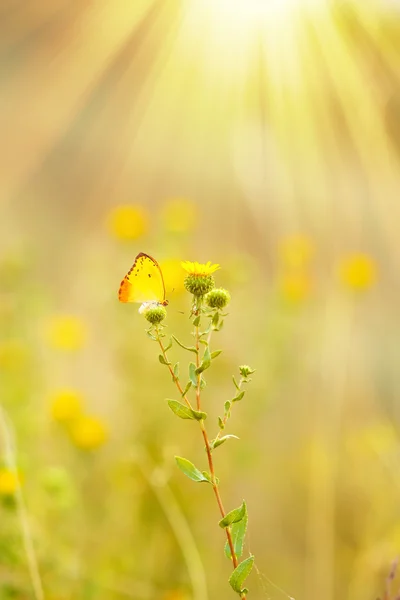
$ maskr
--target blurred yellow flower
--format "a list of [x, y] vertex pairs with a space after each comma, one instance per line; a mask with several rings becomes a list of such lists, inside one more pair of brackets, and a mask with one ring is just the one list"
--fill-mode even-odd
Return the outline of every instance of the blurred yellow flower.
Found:
[[198, 213], [197, 206], [192, 202], [184, 198], [180, 199], [179, 198], [167, 201], [162, 210], [162, 217], [164, 224], [166, 230], [175, 233], [180, 233], [189, 232], [193, 230], [198, 220]]
[[143, 207], [136, 205], [122, 205], [113, 208], [108, 216], [108, 223], [109, 229], [112, 235], [117, 238], [125, 241], [134, 240], [140, 237], [146, 233], [148, 229], [148, 221], [149, 221], [147, 212]]
[[80, 416], [82, 412], [82, 398], [80, 394], [73, 390], [62, 390], [57, 392], [52, 396], [50, 408], [52, 418], [56, 421], [64, 423], [67, 423], [72, 421]]
[[9, 340], [5, 340], [0, 343], [0, 370], [9, 371], [15, 371], [26, 366], [27, 357], [28, 355], [26, 345], [21, 341], [17, 339], [11, 339]]
[[188, 600], [188, 596], [184, 591], [177, 589], [178, 590], [173, 590], [169, 591], [163, 596], [163, 600]]
[[179, 293], [184, 291], [184, 277], [182, 273], [181, 265], [181, 261], [178, 259], [167, 259], [159, 263], [162, 271], [167, 294], [174, 293]]
[[184, 261], [186, 262], [181, 262], [181, 267], [190, 275], [199, 276], [210, 275], [220, 268], [220, 264], [213, 264], [209, 261], [205, 264], [201, 264], [197, 262]]
[[284, 273], [281, 277], [279, 282], [279, 286], [282, 296], [291, 303], [300, 303], [309, 297], [312, 289], [312, 283], [310, 275], [305, 272], [299, 272], [295, 271], [295, 272]]
[[74, 423], [70, 431], [72, 442], [79, 448], [85, 450], [93, 450], [103, 445], [107, 441], [108, 435], [107, 428], [103, 421], [98, 418], [89, 416], [82, 416]]
[[310, 262], [315, 250], [314, 245], [311, 239], [304, 235], [295, 235], [286, 238], [281, 241], [279, 247], [279, 251], [282, 262], [286, 267], [295, 268], [302, 267]]
[[87, 336], [87, 331], [84, 322], [77, 317], [70, 315], [60, 315], [51, 318], [47, 325], [47, 339], [50, 346], [57, 349], [72, 351], [80, 349], [85, 344]]
[[21, 482], [19, 475], [15, 472], [5, 467], [0, 467], [0, 496], [9, 496], [13, 495], [16, 491]]
[[361, 253], [348, 256], [341, 260], [338, 265], [338, 274], [341, 281], [345, 286], [355, 290], [365, 290], [373, 286], [377, 278], [377, 269], [375, 261], [367, 255]]

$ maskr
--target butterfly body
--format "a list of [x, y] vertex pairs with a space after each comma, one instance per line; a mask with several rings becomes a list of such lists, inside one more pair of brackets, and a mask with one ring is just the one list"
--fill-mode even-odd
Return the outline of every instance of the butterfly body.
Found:
[[124, 303], [133, 302], [141, 303], [144, 308], [150, 304], [168, 306], [168, 301], [165, 297], [165, 286], [163, 277], [159, 264], [151, 256], [141, 252], [136, 257], [133, 265], [122, 281], [119, 290], [119, 300]]

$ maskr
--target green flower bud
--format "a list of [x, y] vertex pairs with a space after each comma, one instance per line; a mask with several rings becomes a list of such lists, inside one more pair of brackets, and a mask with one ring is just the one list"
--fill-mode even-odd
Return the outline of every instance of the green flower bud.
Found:
[[222, 288], [218, 288], [212, 290], [208, 292], [205, 298], [205, 301], [208, 306], [213, 309], [222, 309], [227, 306], [231, 299], [231, 297], [228, 291]]
[[167, 315], [166, 309], [161, 305], [152, 305], [143, 312], [145, 317], [152, 325], [156, 325], [160, 323], [164, 320]]
[[245, 378], [247, 378], [247, 377], [255, 372], [255, 369], [251, 369], [248, 365], [240, 365], [239, 368], [240, 375]]
[[189, 274], [184, 281], [184, 285], [186, 290], [193, 295], [197, 297], [202, 297], [213, 289], [215, 285], [214, 278], [212, 275], [193, 275]]

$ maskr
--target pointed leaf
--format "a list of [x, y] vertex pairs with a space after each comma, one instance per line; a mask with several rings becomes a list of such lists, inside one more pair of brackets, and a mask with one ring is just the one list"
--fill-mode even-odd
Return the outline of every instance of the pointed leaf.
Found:
[[201, 376], [200, 383], [200, 389], [203, 390], [206, 386], [206, 381], [203, 376]]
[[219, 313], [217, 312], [215, 312], [213, 316], [211, 322], [214, 329], [218, 324], [219, 320]]
[[239, 386], [235, 378], [235, 376], [232, 376], [232, 379], [234, 384], [236, 388], [239, 392], [241, 391]]
[[149, 338], [154, 341], [157, 341], [157, 337], [156, 337], [152, 334], [150, 330], [146, 330], [146, 333]]
[[161, 353], [159, 356], [159, 362], [164, 365], [168, 365], [167, 366], [171, 364], [171, 363], [166, 360], [165, 359], [163, 355]]
[[174, 378], [177, 379], [178, 379], [179, 375], [179, 362], [177, 362], [174, 366], [173, 372], [174, 374]]
[[190, 363], [189, 366], [189, 377], [193, 387], [197, 387], [197, 383], [196, 366], [194, 363]]
[[221, 417], [218, 417], [218, 421], [219, 427], [222, 431], [225, 427], [225, 425]]
[[182, 343], [173, 335], [172, 338], [177, 342], [179, 346], [186, 350], [196, 353], [197, 351], [195, 347], [193, 346], [187, 346]]
[[167, 401], [170, 408], [177, 416], [183, 419], [188, 419], [195, 420], [196, 418], [193, 413], [195, 411], [193, 411], [187, 406], [183, 404], [176, 400], [170, 399], [167, 400]]
[[182, 397], [186, 396], [187, 393], [192, 386], [192, 382], [190, 381], [189, 381], [186, 386], [182, 393]]
[[216, 439], [212, 442], [211, 443], [212, 448], [214, 449], [226, 442], [229, 439], [241, 439], [237, 436], [232, 434], [229, 434]]
[[232, 524], [241, 521], [246, 513], [246, 504], [244, 500], [242, 504], [239, 508], [234, 509], [228, 513], [226, 515], [221, 521], [220, 519], [219, 525], [222, 529], [228, 527]]
[[240, 594], [245, 593], [245, 589], [241, 587], [250, 573], [252, 569], [254, 562], [254, 556], [252, 555], [246, 559], [239, 564], [233, 572], [229, 580], [231, 586], [234, 591]]
[[[242, 520], [236, 523], [232, 524], [231, 529], [231, 535], [233, 543], [235, 555], [238, 559], [242, 556], [243, 550], [244, 540], [247, 528], [248, 520], [247, 506], [246, 510]], [[231, 553], [229, 544], [226, 541], [225, 548], [225, 554], [227, 558], [231, 559]]]
[[193, 325], [196, 327], [198, 327], [200, 323], [200, 315], [198, 315], [198, 317], [197, 315], [193, 321]]
[[211, 359], [213, 359], [220, 355], [222, 352], [222, 350], [216, 350], [211, 353]]
[[177, 465], [180, 469], [187, 477], [196, 482], [208, 482], [208, 479], [188, 460], [182, 457], [175, 456], [175, 458]]
[[241, 400], [244, 396], [245, 395], [245, 391], [241, 391], [240, 393], [235, 396], [232, 400], [232, 402], [236, 402]]
[[212, 484], [212, 479], [210, 474], [206, 471], [202, 471], [203, 476], [204, 476], [209, 483]]
[[176, 400], [168, 399], [168, 404], [172, 411], [179, 417], [183, 419], [202, 420], [207, 419], [207, 413], [199, 411], [192, 409]]
[[196, 369], [196, 373], [197, 375], [201, 373], [210, 367], [211, 363], [211, 356], [210, 351], [208, 345], [207, 345], [206, 349], [205, 349], [202, 361], [200, 366]]

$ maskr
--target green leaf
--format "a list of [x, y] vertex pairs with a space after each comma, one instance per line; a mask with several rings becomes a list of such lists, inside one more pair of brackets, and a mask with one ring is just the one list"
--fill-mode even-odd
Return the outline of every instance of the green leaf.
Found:
[[254, 556], [252, 555], [246, 559], [239, 564], [233, 572], [230, 578], [229, 577], [229, 582], [233, 590], [238, 593], [241, 594], [245, 593], [245, 589], [241, 587], [253, 568], [254, 560]]
[[200, 389], [202, 390], [207, 386], [206, 381], [202, 375], [200, 382]]
[[198, 327], [200, 323], [200, 315], [198, 315], [198, 317], [197, 315], [193, 321], [193, 325], [196, 327]]
[[190, 363], [189, 366], [189, 377], [193, 387], [197, 387], [197, 381], [196, 366], [194, 363]]
[[232, 402], [236, 402], [241, 400], [244, 396], [245, 395], [245, 391], [241, 391], [240, 393], [235, 396], [232, 400]]
[[234, 375], [233, 377], [232, 375], [232, 379], [235, 386], [238, 391], [241, 391], [240, 387], [237, 382]]
[[149, 338], [154, 341], [157, 341], [157, 337], [156, 337], [152, 334], [150, 330], [146, 330], [146, 333]]
[[167, 366], [171, 364], [170, 362], [166, 361], [163, 355], [161, 353], [159, 356], [159, 362], [164, 365], [168, 365]]
[[210, 367], [211, 363], [211, 360], [207, 361], [202, 361], [202, 362], [195, 372], [197, 376], [198, 375], [200, 374]]
[[211, 323], [214, 329], [218, 324], [219, 320], [219, 313], [217, 312], [215, 312], [212, 318]]
[[175, 456], [175, 458], [177, 465], [184, 474], [190, 479], [196, 482], [209, 482], [207, 478], [195, 467], [193, 463], [183, 457]]
[[219, 525], [222, 529], [230, 526], [231, 524], [236, 523], [241, 521], [245, 515], [247, 510], [245, 500], [239, 508], [234, 509], [228, 513], [226, 515], [221, 521], [220, 519]]
[[211, 363], [211, 356], [210, 351], [208, 345], [207, 345], [206, 349], [205, 349], [201, 364], [195, 371], [197, 375], [198, 375], [210, 367]]
[[199, 411], [192, 409], [176, 400], [168, 399], [168, 404], [172, 411], [179, 417], [183, 419], [202, 420], [207, 419], [207, 413]]
[[170, 341], [167, 347], [165, 347], [164, 351], [166, 352], [171, 348], [172, 348], [173, 343], [172, 342], [172, 338], [170, 338]]
[[195, 347], [193, 346], [187, 346], [182, 343], [173, 335], [172, 338], [177, 342], [179, 346], [188, 351], [190, 351], [196, 353], [197, 351]]
[[202, 474], [211, 485], [212, 483], [212, 479], [210, 474], [206, 471], [202, 471]]
[[195, 417], [195, 419], [201, 421], [199, 420], [204, 420], [207, 418], [208, 414], [202, 411], [198, 411], [193, 409], [193, 413]]
[[226, 401], [224, 404], [225, 413], [227, 414], [229, 411], [231, 407], [231, 403], [230, 401]]
[[189, 381], [186, 386], [184, 390], [183, 389], [182, 397], [184, 397], [192, 386], [192, 382], [190, 381]]
[[179, 362], [177, 362], [174, 366], [173, 371], [175, 380], [176, 379], [178, 379], [179, 375]]
[[213, 359], [220, 355], [222, 352], [222, 350], [216, 350], [211, 353], [211, 359]]
[[225, 425], [221, 417], [218, 417], [218, 421], [219, 427], [222, 431], [225, 427]]
[[193, 413], [194, 411], [187, 406], [183, 404], [176, 400], [170, 399], [167, 400], [167, 401], [170, 408], [177, 416], [183, 419], [190, 419], [194, 421], [195, 417]]
[[229, 439], [241, 439], [237, 436], [232, 434], [229, 434], [216, 439], [211, 442], [211, 445], [213, 449], [214, 449], [226, 442]]
[[[235, 554], [239, 559], [242, 555], [243, 551], [244, 540], [247, 528], [248, 520], [248, 516], [247, 509], [241, 521], [240, 521], [231, 525], [231, 535]], [[225, 547], [225, 554], [227, 558], [231, 559], [231, 554], [230, 547], [228, 542], [226, 542]]]

